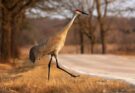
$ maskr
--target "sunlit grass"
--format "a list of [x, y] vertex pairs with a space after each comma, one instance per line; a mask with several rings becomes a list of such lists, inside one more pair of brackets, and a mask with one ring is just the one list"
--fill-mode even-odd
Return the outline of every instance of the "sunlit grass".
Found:
[[47, 61], [42, 61], [37, 63], [34, 65], [26, 61], [26, 62], [21, 64], [21, 65], [16, 66], [16, 69], [11, 70], [7, 72], [1, 72], [0, 77], [0, 93], [135, 93], [135, 87], [126, 83], [122, 81], [114, 80], [107, 80], [102, 78], [89, 76], [81, 75], [80, 77], [74, 78], [59, 70], [58, 70], [54, 64], [52, 66], [51, 73], [51, 77], [49, 81], [48, 82], [47, 75], [47, 63], [44, 63]]

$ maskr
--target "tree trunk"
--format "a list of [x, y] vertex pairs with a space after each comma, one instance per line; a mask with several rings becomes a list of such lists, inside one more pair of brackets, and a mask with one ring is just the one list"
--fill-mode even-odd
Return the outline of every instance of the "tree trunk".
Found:
[[4, 61], [5, 62], [9, 62], [11, 58], [19, 57], [18, 56], [18, 43], [17, 43], [18, 41], [20, 28], [22, 24], [22, 17], [25, 13], [24, 12], [28, 7], [36, 3], [39, 0], [16, 0], [18, 1], [14, 0], [0, 0], [0, 9], [2, 13], [0, 14], [2, 15], [1, 22], [1, 40], [0, 44], [1, 42], [0, 49], [0, 59]]
[[80, 30], [80, 53], [83, 54], [84, 54], [84, 39], [83, 34]]
[[12, 38], [11, 36], [12, 41], [10, 42], [12, 42], [11, 47], [12, 54], [12, 58], [18, 58], [19, 56], [19, 46], [18, 42], [19, 44], [18, 39], [20, 34], [18, 33], [21, 31], [21, 27], [25, 16], [24, 17], [24, 12], [20, 12], [22, 13], [17, 14], [17, 17], [15, 13], [15, 15], [13, 15], [12, 26], [12, 31], [13, 29], [12, 34]]
[[1, 38], [2, 36], [1, 40], [2, 38], [1, 43], [1, 60], [5, 61], [9, 61], [11, 57], [11, 40], [12, 28], [12, 24], [11, 19], [12, 21], [11, 13], [8, 12], [4, 9], [2, 9], [2, 18], [1, 22], [2, 20], [1, 25], [1, 35], [2, 33]]
[[102, 28], [100, 33], [101, 35], [101, 40], [102, 50], [102, 54], [106, 54], [106, 50], [105, 37], [105, 32]]
[[95, 53], [94, 52], [94, 41], [92, 39], [90, 43], [91, 43], [91, 54]]
[[106, 52], [105, 38], [105, 32], [104, 23], [105, 25], [104, 19], [106, 16], [107, 12], [107, 8], [108, 4], [106, 0], [105, 3], [106, 1], [105, 11], [104, 9], [105, 12], [103, 16], [102, 15], [101, 2], [102, 4], [101, 0], [96, 0], [96, 4], [97, 12], [98, 16], [97, 16], [100, 28], [100, 34], [101, 42], [102, 54], [105, 54]]
[[18, 41], [20, 28], [22, 24], [23, 17], [23, 13], [21, 14], [14, 14], [11, 12], [7, 11], [3, 9], [2, 10], [2, 22], [1, 26], [2, 24], [1, 29], [2, 27], [1, 32], [2, 32], [1, 35], [2, 33], [1, 44], [1, 53], [0, 57], [1, 55], [1, 60], [4, 62], [8, 62], [12, 61], [9, 59], [13, 58], [17, 58], [19, 54], [18, 49], [19, 51], [18, 46]]

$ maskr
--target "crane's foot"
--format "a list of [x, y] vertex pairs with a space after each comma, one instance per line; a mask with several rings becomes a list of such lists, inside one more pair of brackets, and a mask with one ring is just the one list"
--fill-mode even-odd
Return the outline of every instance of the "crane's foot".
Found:
[[77, 77], [80, 77], [80, 75], [70, 75], [75, 78]]

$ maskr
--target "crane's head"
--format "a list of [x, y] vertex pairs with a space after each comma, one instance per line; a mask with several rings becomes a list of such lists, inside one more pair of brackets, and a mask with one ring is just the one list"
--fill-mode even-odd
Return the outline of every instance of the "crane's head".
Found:
[[88, 15], [88, 14], [78, 9], [76, 9], [75, 12], [80, 15], [83, 14]]

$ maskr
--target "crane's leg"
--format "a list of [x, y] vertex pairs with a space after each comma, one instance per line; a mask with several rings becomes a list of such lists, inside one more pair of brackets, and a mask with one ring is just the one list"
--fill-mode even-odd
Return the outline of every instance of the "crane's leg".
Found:
[[57, 57], [58, 56], [54, 55], [56, 62], [57, 68], [67, 73], [73, 77], [77, 77], [79, 75], [75, 75], [67, 71], [59, 66]]
[[50, 77], [50, 70], [52, 59], [52, 54], [49, 62], [48, 65], [48, 81]]

